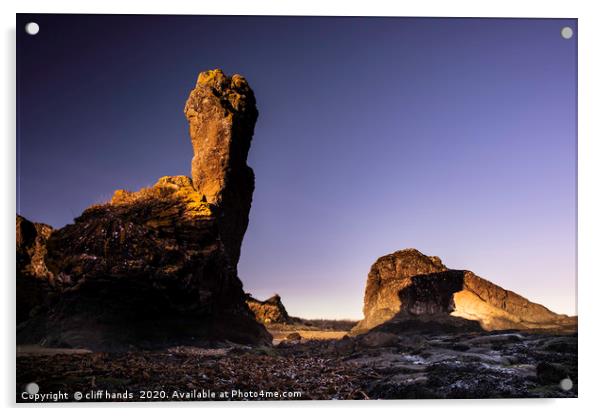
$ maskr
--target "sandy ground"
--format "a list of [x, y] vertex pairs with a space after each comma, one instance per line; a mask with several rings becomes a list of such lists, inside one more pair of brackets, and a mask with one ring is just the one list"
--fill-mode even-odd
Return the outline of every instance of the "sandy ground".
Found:
[[348, 333], [347, 331], [333, 331], [311, 330], [292, 330], [288, 331], [274, 330], [269, 330], [273, 337], [273, 342], [275, 346], [287, 338], [289, 334], [297, 332], [301, 337], [301, 342], [305, 341], [314, 340], [335, 340], [340, 339]]
[[[290, 330], [286, 331], [280, 330], [269, 330], [273, 337], [273, 344], [277, 345], [288, 337], [289, 334], [297, 332], [302, 337], [301, 342], [304, 342], [312, 340], [336, 340], [340, 339], [348, 333], [345, 331], [334, 331], [312, 330]], [[71, 355], [80, 354], [88, 354], [93, 351], [83, 349], [55, 348], [49, 348], [37, 345], [17, 345], [16, 352], [17, 357], [36, 356], [52, 356], [60, 354], [67, 354]]]

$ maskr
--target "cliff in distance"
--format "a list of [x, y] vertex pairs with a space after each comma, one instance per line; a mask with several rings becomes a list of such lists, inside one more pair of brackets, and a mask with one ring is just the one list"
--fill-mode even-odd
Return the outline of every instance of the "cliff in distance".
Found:
[[447, 268], [438, 257], [425, 255], [414, 249], [406, 249], [379, 258], [372, 266], [367, 279], [364, 302], [364, 319], [354, 328], [353, 333], [361, 333], [382, 325], [394, 326], [401, 328], [433, 327], [439, 325], [466, 330], [503, 330], [508, 329], [531, 330], [576, 330], [576, 318], [554, 313], [543, 306], [532, 302], [513, 292], [504, 289], [466, 270], [452, 270]]
[[118, 189], [109, 202], [89, 207], [71, 224], [50, 233], [39, 231], [44, 237], [35, 240], [34, 261], [23, 261], [19, 269], [24, 272], [30, 269], [46, 273], [42, 279], [52, 283], [54, 300], [42, 311], [35, 313], [18, 328], [18, 343], [40, 343], [47, 346], [74, 347], [113, 351], [141, 348], [158, 348], [174, 345], [192, 345], [225, 340], [249, 344], [269, 344], [272, 338], [262, 325], [256, 322], [245, 302], [245, 295], [236, 271], [241, 243], [246, 230], [254, 185], [253, 173], [246, 163], [257, 113], [254, 95], [245, 79], [239, 75], [228, 77], [220, 69], [201, 73], [185, 107], [193, 146], [192, 179], [184, 176], [161, 177], [154, 186], [134, 192]]

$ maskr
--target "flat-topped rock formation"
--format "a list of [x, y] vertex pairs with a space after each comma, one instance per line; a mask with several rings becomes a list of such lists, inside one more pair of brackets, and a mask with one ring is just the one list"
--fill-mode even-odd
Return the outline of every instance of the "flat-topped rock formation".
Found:
[[372, 266], [368, 276], [364, 302], [364, 319], [353, 329], [352, 333], [362, 333], [378, 326], [386, 325], [388, 329], [413, 330], [424, 328], [467, 330], [481, 329], [486, 330], [518, 329], [523, 330], [576, 330], [576, 318], [558, 314], [515, 293], [504, 289], [466, 270], [449, 270], [438, 257], [429, 257], [414, 249], [406, 249], [379, 258]]
[[249, 295], [248, 296], [246, 302], [249, 307], [254, 314], [257, 321], [265, 324], [276, 323], [289, 323], [293, 321], [291, 317], [288, 314], [285, 307], [282, 302], [281, 298], [277, 293], [275, 295], [263, 301], [258, 300]]
[[39, 239], [41, 247], [33, 251], [43, 253], [43, 261], [23, 262], [25, 268], [48, 269], [47, 279], [60, 289], [57, 301], [27, 321], [17, 333], [18, 343], [37, 343], [58, 347], [81, 347], [96, 350], [124, 350], [134, 348], [158, 348], [173, 345], [191, 345], [224, 340], [249, 344], [270, 344], [271, 336], [255, 319], [245, 302], [246, 298], [237, 274], [237, 265], [243, 236], [247, 226], [253, 188], [253, 173], [245, 163], [257, 114], [252, 92], [242, 76], [226, 77], [220, 70], [201, 73], [186, 105], [186, 115], [189, 121], [194, 152], [192, 179], [184, 176], [162, 177], [153, 186], [134, 192], [119, 189], [108, 203], [88, 207], [72, 224], [52, 232], [46, 240]]

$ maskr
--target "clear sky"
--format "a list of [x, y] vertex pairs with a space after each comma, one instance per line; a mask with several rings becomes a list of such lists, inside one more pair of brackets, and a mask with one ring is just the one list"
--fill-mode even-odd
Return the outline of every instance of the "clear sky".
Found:
[[[561, 313], [576, 314], [576, 151], [577, 21], [573, 19], [477, 19], [149, 16], [21, 15], [17, 16], [18, 212], [32, 220], [63, 227], [90, 204], [107, 200], [118, 187], [133, 190], [154, 183], [159, 176], [189, 174], [192, 153], [183, 106], [199, 71], [216, 68], [245, 75], [255, 92], [260, 113], [248, 162], [256, 173], [256, 189], [238, 271], [246, 290], [261, 299], [279, 292], [292, 316], [360, 319], [367, 272], [377, 257], [409, 246], [440, 257], [448, 267], [466, 269]], [[28, 20], [40, 23], [40, 34], [31, 37], [20, 30]], [[567, 41], [560, 33], [563, 26], [572, 26], [575, 36]]]

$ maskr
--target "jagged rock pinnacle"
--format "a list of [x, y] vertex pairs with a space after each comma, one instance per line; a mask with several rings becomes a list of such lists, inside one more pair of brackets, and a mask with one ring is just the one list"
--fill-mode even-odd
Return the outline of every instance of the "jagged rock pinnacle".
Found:
[[[272, 337], [261, 324], [257, 323], [245, 303], [245, 297], [236, 268], [243, 236], [246, 230], [254, 185], [253, 171], [245, 164], [257, 115], [253, 93], [242, 76], [226, 77], [220, 69], [201, 73], [185, 107], [193, 146], [192, 179], [185, 176], [164, 176], [153, 185], [134, 192], [118, 189], [108, 203], [92, 205], [70, 224], [51, 233], [17, 218], [17, 254], [19, 270], [24, 276], [36, 273], [30, 280], [20, 279], [25, 284], [47, 269], [42, 281], [53, 281], [53, 293], [32, 305], [21, 301], [23, 322], [17, 334], [18, 342], [26, 344], [44, 342], [50, 346], [84, 347], [94, 350], [117, 351], [133, 348], [151, 349], [226, 340], [248, 344], [270, 344]], [[23, 283], [18, 294], [32, 292]], [[32, 310], [38, 303], [45, 307]]]
[[220, 69], [216, 69], [200, 73], [195, 87], [191, 92], [185, 106], [184, 111], [189, 123], [189, 129], [194, 155], [192, 161], [191, 173], [194, 187], [210, 204], [217, 206], [221, 219], [222, 238], [235, 266], [238, 262], [242, 240], [248, 224], [248, 218], [254, 187], [254, 174], [246, 162], [258, 114], [254, 95], [245, 78], [236, 74], [230, 77], [226, 76]]

